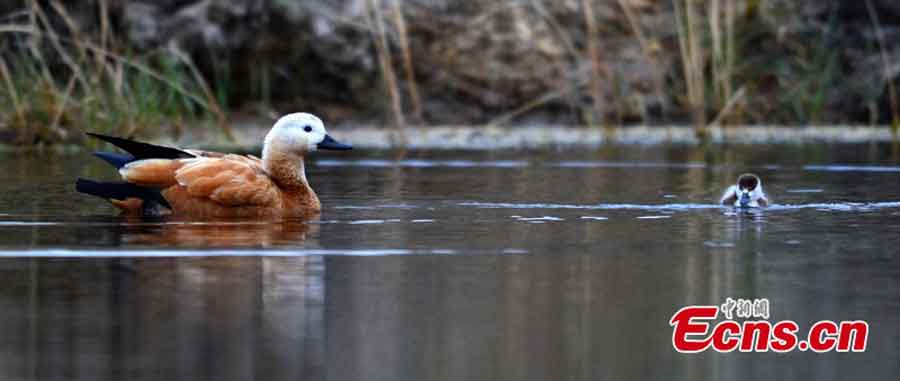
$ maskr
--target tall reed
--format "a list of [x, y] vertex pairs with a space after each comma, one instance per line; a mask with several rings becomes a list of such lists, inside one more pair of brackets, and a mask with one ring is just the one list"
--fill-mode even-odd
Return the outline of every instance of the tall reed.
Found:
[[587, 53], [591, 66], [590, 87], [590, 92], [592, 100], [592, 109], [590, 122], [594, 124], [599, 124], [603, 123], [605, 112], [605, 102], [602, 89], [602, 82], [604, 78], [609, 77], [606, 75], [607, 70], [602, 60], [602, 54], [599, 44], [599, 33], [593, 6], [592, 0], [582, 0], [582, 9], [585, 18]]
[[883, 80], [887, 82], [887, 87], [889, 99], [889, 103], [891, 114], [891, 129], [896, 137], [900, 128], [900, 107], [898, 107], [898, 97], [894, 81], [891, 75], [890, 70], [891, 64], [885, 41], [884, 34], [878, 15], [871, 1], [872, 0], [865, 0], [865, 3], [874, 28], [875, 28], [883, 71]]
[[369, 29], [374, 42], [382, 75], [383, 82], [390, 96], [390, 105], [394, 118], [395, 126], [401, 129], [405, 126], [405, 118], [402, 109], [402, 102], [393, 66], [388, 38], [383, 15], [381, 8], [380, 0], [367, 0], [368, 14], [367, 20], [369, 24]]
[[712, 84], [713, 106], [718, 109], [724, 109], [734, 95], [733, 84], [736, 51], [735, 34], [735, 0], [709, 0], [708, 14], [710, 35], [712, 40], [711, 63]]
[[705, 137], [706, 133], [705, 65], [704, 52], [701, 42], [702, 35], [696, 7], [696, 0], [673, 0], [675, 7], [675, 14], [682, 65], [686, 84], [689, 108], [694, 127], [700, 137]]
[[408, 32], [404, 14], [403, 13], [403, 0], [392, 0], [393, 9], [392, 10], [394, 23], [398, 33], [399, 44], [403, 61], [407, 87], [414, 116], [420, 123], [423, 116], [422, 111], [422, 107], [418, 89], [412, 57], [409, 45]]

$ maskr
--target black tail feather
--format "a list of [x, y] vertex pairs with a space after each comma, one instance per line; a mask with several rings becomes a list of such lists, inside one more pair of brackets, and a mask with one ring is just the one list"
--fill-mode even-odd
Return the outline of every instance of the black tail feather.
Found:
[[163, 159], [169, 159], [192, 158], [196, 156], [175, 148], [155, 145], [122, 138], [93, 133], [88, 132], [87, 135], [91, 136], [109, 143], [127, 152], [132, 155], [134, 160], [150, 159], [154, 158]]
[[147, 188], [124, 182], [99, 182], [81, 178], [76, 179], [76, 191], [86, 194], [106, 199], [123, 200], [130, 198], [138, 198], [144, 200], [144, 209], [147, 210], [154, 208], [158, 205], [171, 209], [170, 205], [157, 189]]
[[94, 153], [94, 155], [112, 165], [117, 169], [121, 168], [127, 164], [131, 162], [136, 160], [135, 157], [128, 154], [122, 154], [116, 153], [99, 151]]

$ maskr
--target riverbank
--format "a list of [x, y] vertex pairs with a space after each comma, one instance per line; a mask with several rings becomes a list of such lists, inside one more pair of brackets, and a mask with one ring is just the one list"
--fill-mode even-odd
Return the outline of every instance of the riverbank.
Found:
[[[591, 149], [609, 146], [704, 145], [763, 145], [848, 144], [900, 142], [900, 136], [893, 133], [889, 127], [850, 126], [822, 126], [800, 127], [770, 126], [710, 127], [705, 141], [700, 139], [693, 128], [685, 126], [574, 127], [570, 126], [536, 126], [502, 127], [467, 126], [409, 127], [402, 129], [359, 125], [329, 127], [329, 133], [337, 139], [351, 144], [358, 149], [382, 150], [395, 149], [426, 150], [481, 150], [570, 148]], [[259, 150], [270, 125], [261, 122], [239, 124], [230, 130], [233, 139], [226, 138], [221, 130], [213, 127], [186, 130], [178, 139], [165, 136], [143, 140], [162, 145], [213, 149], [236, 152], [250, 152]], [[84, 150], [83, 146], [72, 144], [44, 146], [0, 144], [0, 152], [29, 152], [38, 151], [67, 152]]]
[[[777, 126], [712, 127], [705, 142], [699, 139], [694, 129], [685, 126], [576, 127], [556, 126], [493, 127], [475, 126], [413, 127], [398, 129], [369, 126], [339, 126], [329, 128], [329, 132], [337, 139], [348, 142], [361, 149], [482, 150], [509, 149], [530, 149], [572, 147], [589, 149], [610, 145], [689, 145], [712, 144], [841, 144], [897, 141], [897, 136], [887, 127], [839, 126], [791, 127]], [[177, 141], [161, 141], [165, 143], [192, 146], [214, 146], [240, 150], [253, 150], [258, 148], [269, 128], [268, 124], [245, 124], [233, 129], [234, 141], [228, 142], [214, 136], [215, 130], [194, 130]]]

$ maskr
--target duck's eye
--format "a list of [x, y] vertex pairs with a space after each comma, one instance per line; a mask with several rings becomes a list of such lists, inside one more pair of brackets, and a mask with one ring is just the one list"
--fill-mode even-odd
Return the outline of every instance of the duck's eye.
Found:
[[312, 131], [312, 127], [308, 125], [303, 127], [304, 131], [308, 133]]

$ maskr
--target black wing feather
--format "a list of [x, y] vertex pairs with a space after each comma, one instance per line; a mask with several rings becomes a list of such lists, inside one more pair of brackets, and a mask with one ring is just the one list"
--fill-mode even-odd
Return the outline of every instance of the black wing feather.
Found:
[[135, 157], [129, 154], [125, 154], [99, 151], [94, 153], [94, 155], [112, 165], [117, 169], [121, 168], [127, 164], [131, 162], [136, 160]]
[[138, 198], [145, 201], [145, 209], [154, 205], [160, 205], [165, 207], [171, 209], [171, 206], [161, 194], [159, 190], [135, 185], [123, 182], [99, 182], [81, 178], [76, 179], [76, 191], [86, 194], [106, 199], [123, 200], [130, 198]]
[[192, 158], [196, 156], [189, 153], [175, 148], [155, 145], [122, 138], [87, 132], [87, 135], [91, 136], [109, 143], [127, 152], [133, 156], [134, 160], [153, 159], [173, 159]]

